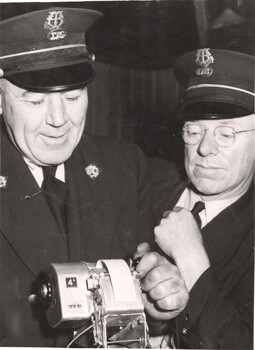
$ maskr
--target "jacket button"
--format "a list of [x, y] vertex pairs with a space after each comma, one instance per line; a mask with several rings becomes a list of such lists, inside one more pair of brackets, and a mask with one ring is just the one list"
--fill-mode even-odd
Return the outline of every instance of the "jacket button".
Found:
[[190, 318], [188, 314], [186, 314], [185, 319], [185, 321], [189, 321]]

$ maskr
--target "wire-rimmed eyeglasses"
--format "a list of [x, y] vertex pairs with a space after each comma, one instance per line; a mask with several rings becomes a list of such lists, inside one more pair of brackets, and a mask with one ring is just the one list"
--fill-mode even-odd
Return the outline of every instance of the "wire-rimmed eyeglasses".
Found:
[[[252, 131], [254, 131], [255, 129], [236, 131], [233, 127], [229, 126], [221, 125], [223, 126], [218, 126], [213, 130], [212, 131], [215, 137], [215, 140], [218, 146], [225, 147], [229, 147], [233, 145], [235, 141], [236, 135], [237, 134]], [[200, 125], [196, 124], [187, 124], [183, 127], [182, 132], [182, 136], [185, 143], [186, 144], [190, 145], [194, 145], [201, 141], [206, 131], [211, 129], [202, 128]]]

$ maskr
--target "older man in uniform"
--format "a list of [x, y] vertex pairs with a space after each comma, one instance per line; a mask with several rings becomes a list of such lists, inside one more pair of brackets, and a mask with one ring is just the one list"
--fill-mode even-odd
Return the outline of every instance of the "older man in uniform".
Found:
[[[135, 146], [116, 142], [84, 133], [88, 102], [87, 85], [95, 76], [91, 63], [92, 57], [87, 50], [84, 39], [84, 32], [103, 15], [93, 10], [61, 8], [55, 8], [26, 14], [3, 21], [0, 26], [1, 38], [0, 66], [1, 70], [0, 86], [1, 90], [1, 168], [0, 173], [1, 209], [0, 261], [1, 291], [0, 346], [67, 346], [70, 331], [57, 331], [50, 329], [39, 307], [28, 302], [28, 297], [36, 292], [35, 283], [38, 274], [53, 262], [70, 262], [84, 260], [92, 263], [103, 258], [124, 258], [131, 257], [137, 245], [148, 238], [152, 229], [150, 210], [150, 195], [145, 160], [141, 151]], [[55, 175], [47, 174], [50, 169]]]
[[[178, 118], [182, 121], [182, 135], [185, 146], [185, 165], [187, 180], [174, 187], [164, 185], [172, 182], [165, 179], [155, 188], [157, 195], [155, 207], [163, 218], [155, 230], [156, 242], [165, 254], [173, 260], [185, 282], [189, 293], [189, 300], [186, 307], [171, 326], [174, 333], [175, 345], [180, 348], [223, 349], [253, 349], [253, 316], [254, 238], [254, 173], [255, 151], [254, 80], [254, 57], [241, 53], [222, 50], [212, 50], [205, 48], [185, 55], [178, 60], [174, 68], [176, 76], [186, 91]], [[141, 285], [150, 297], [155, 297], [155, 289], [151, 292], [153, 285], [149, 280], [154, 268], [156, 272], [160, 272], [160, 267], [165, 258], [155, 253], [148, 253], [141, 261], [138, 267], [145, 277]], [[166, 269], [161, 269], [162, 280]]]
[[[150, 189], [145, 158], [138, 147], [90, 135], [84, 132], [88, 102], [87, 85], [96, 76], [91, 64], [92, 56], [88, 53], [83, 34], [102, 14], [93, 10], [65, 8], [53, 8], [29, 13], [3, 21], [0, 25], [1, 40], [0, 45], [0, 69], [1, 155], [0, 180], [1, 206], [0, 221], [0, 296], [0, 346], [67, 346], [73, 334], [68, 330], [54, 330], [49, 327], [44, 314], [35, 302], [37, 276], [51, 263], [84, 261], [95, 262], [100, 259], [131, 258], [136, 249], [139, 256], [139, 243], [152, 240], [153, 231], [151, 209]], [[187, 293], [184, 281], [176, 270], [169, 278], [176, 277], [181, 286], [177, 299], [181, 298], [183, 308], [187, 300]], [[160, 319], [166, 313], [154, 311]], [[158, 294], [159, 298], [169, 297], [170, 291], [165, 295]]]

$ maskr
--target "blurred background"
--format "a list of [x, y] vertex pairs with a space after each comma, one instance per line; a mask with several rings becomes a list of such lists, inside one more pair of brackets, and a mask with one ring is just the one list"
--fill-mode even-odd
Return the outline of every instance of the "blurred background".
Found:
[[94, 53], [96, 57], [94, 65], [97, 74], [96, 78], [89, 86], [89, 107], [86, 126], [87, 131], [94, 134], [102, 135], [138, 144], [148, 156], [153, 156], [182, 162], [182, 148], [180, 140], [175, 131], [175, 118], [182, 92], [174, 78], [172, 68], [174, 61], [181, 55], [189, 51], [202, 47], [229, 49], [254, 54], [255, 32], [255, 0], [196, 0], [140, 1], [131, 1], [28, 2], [17, 3], [5, 2], [0, 4], [0, 18], [4, 19], [31, 11], [56, 6], [67, 7], [90, 8], [103, 12], [104, 18], [95, 24], [86, 34], [88, 48], [90, 53]]

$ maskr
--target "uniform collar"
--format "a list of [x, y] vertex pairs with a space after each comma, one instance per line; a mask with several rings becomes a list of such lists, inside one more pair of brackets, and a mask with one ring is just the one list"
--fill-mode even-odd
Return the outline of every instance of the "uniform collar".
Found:
[[[37, 165], [32, 162], [27, 158], [23, 156], [24, 160], [27, 164], [38, 185], [41, 187], [43, 180], [43, 176], [42, 167]], [[58, 164], [55, 177], [63, 182], [65, 182], [65, 170], [64, 163], [63, 163], [59, 165]]]
[[179, 200], [176, 205], [187, 209], [190, 210], [193, 208], [196, 202], [201, 201], [205, 202], [205, 210], [204, 210], [199, 214], [201, 218], [202, 222], [202, 227], [203, 227], [207, 224], [215, 217], [221, 212], [239, 199], [242, 195], [236, 196], [232, 198], [225, 199], [221, 199], [209, 201], [203, 201], [201, 197], [189, 187], [187, 187], [182, 194]]

